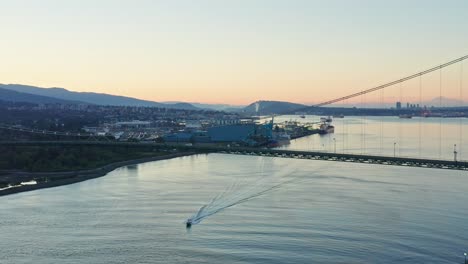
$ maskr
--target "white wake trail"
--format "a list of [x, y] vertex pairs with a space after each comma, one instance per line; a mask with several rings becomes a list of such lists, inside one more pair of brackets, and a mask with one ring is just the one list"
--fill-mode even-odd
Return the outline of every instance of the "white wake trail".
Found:
[[[253, 181], [247, 182], [237, 181], [232, 184], [224, 191], [213, 198], [208, 204], [204, 205], [193, 215], [186, 221], [189, 222], [193, 225], [199, 223], [206, 218], [233, 206], [241, 204], [275, 190], [285, 185], [295, 182], [305, 180], [307, 177], [301, 177], [293, 176], [293, 178], [286, 177], [284, 176], [293, 175], [297, 171], [286, 168], [278, 173], [274, 173], [271, 175], [263, 173], [263, 163], [262, 166], [262, 171], [259, 178], [254, 178]], [[243, 178], [248, 180], [251, 178]]]

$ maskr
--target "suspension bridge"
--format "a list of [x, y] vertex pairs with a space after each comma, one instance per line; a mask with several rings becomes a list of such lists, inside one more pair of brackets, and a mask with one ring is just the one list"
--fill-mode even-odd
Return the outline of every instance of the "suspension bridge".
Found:
[[[457, 119], [447, 119], [439, 110], [448, 109], [443, 103], [444, 96], [456, 97], [456, 111], [466, 107], [464, 97], [464, 85], [463, 80], [465, 75], [463, 64], [468, 56], [464, 56], [456, 59], [384, 84], [310, 106], [299, 111], [311, 111], [328, 106], [355, 107], [364, 109], [379, 108], [368, 106], [372, 103], [377, 104], [382, 108], [391, 100], [400, 102], [400, 106], [404, 101], [411, 102], [413, 111], [419, 113], [412, 121], [409, 133], [407, 121], [403, 118], [396, 118], [390, 122], [387, 116], [369, 116], [363, 115], [355, 117], [350, 121], [346, 119], [338, 121], [336, 133], [328, 136], [328, 150], [320, 148], [320, 144], [304, 146], [300, 149], [274, 149], [231, 147], [188, 146], [146, 143], [125, 143], [109, 141], [105, 142], [99, 141], [95, 135], [88, 133], [77, 133], [40, 130], [8, 125], [0, 125], [0, 129], [45, 135], [53, 135], [76, 139], [76, 141], [42, 141], [20, 142], [0, 142], [0, 145], [82, 144], [87, 145], [124, 145], [133, 147], [174, 148], [202, 152], [212, 152], [242, 155], [254, 155], [317, 160], [326, 160], [346, 162], [448, 169], [467, 170], [468, 164], [464, 151], [468, 149], [468, 141], [464, 137], [467, 116], [451, 116]], [[429, 96], [435, 96], [436, 100], [429, 106], [422, 106]], [[310, 137], [324, 141], [318, 134]], [[446, 131], [447, 121], [449, 120], [450, 131]], [[428, 112], [432, 112], [430, 118], [426, 118]], [[407, 153], [401, 153], [408, 149]]]

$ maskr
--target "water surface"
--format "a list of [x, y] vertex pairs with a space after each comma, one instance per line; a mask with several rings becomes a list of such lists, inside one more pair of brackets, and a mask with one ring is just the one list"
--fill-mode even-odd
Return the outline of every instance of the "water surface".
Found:
[[[324, 135], [314, 135], [294, 140], [282, 148], [296, 150], [306, 150], [330, 152], [379, 155], [403, 157], [411, 157], [454, 160], [454, 150], [457, 150], [457, 160], [468, 160], [468, 118], [426, 118], [414, 117], [410, 119], [402, 119], [396, 116], [385, 116], [381, 117], [373, 116], [368, 117], [362, 116], [346, 116], [342, 118], [333, 118], [332, 124], [335, 128], [335, 133]], [[303, 119], [296, 116], [285, 116], [275, 117], [275, 122], [294, 121], [305, 123], [319, 121], [321, 117], [310, 115]]]
[[[466, 172], [361, 164], [216, 154], [208, 154], [153, 162], [117, 169], [104, 177], [66, 186], [0, 197], [0, 263], [253, 263], [463, 263], [463, 251], [468, 251], [468, 176]], [[280, 187], [247, 201], [228, 208], [206, 218], [188, 231], [183, 222], [218, 195], [226, 201], [248, 196], [279, 183], [284, 183]]]

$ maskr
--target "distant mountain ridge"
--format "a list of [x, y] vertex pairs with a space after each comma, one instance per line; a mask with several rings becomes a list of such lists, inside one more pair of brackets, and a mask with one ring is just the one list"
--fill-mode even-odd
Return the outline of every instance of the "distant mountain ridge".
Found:
[[5, 89], [0, 87], [0, 101], [19, 102], [23, 102], [39, 104], [73, 104], [84, 103], [82, 102], [81, 102], [66, 100], [50, 97], [45, 96], [26, 93], [18, 92], [13, 90]]
[[[188, 103], [196, 107], [204, 109], [209, 109], [219, 111], [224, 111], [233, 112], [243, 110], [241, 109], [245, 107], [245, 105], [240, 105], [220, 104], [214, 104], [202, 103], [190, 102]], [[160, 102], [166, 104], [184, 103], [185, 102], [175, 101], [170, 101], [168, 102]]]
[[459, 99], [455, 99], [444, 97], [437, 97], [429, 101], [423, 102], [423, 105], [438, 107], [440, 105], [443, 107], [456, 107], [466, 105], [467, 102], [462, 101], [464, 100]]
[[[16, 102], [42, 103], [79, 104], [111, 105], [120, 106], [134, 106], [153, 107], [188, 110], [199, 110], [206, 109], [219, 111], [238, 112], [254, 115], [287, 114], [298, 112], [306, 111], [310, 109], [309, 105], [280, 101], [259, 100], [245, 107], [225, 104], [207, 104], [199, 103], [173, 102], [157, 102], [122, 96], [99, 93], [85, 92], [75, 92], [67, 90], [63, 88], [44, 88], [33, 86], [14, 84], [0, 84], [0, 100]], [[443, 107], [453, 107], [468, 104], [460, 99], [443, 98], [436, 97], [434, 99], [422, 102], [422, 106], [426, 105], [428, 107], [432, 106], [436, 107], [440, 105]], [[393, 104], [368, 103], [363, 107], [392, 107]], [[341, 105], [337, 104], [336, 107], [347, 107], [347, 105]], [[406, 107], [406, 103], [402, 102], [403, 107]]]
[[[249, 114], [256, 115], [286, 114], [293, 114], [296, 112], [306, 112], [312, 109], [313, 106], [288, 102], [280, 101], [266, 101], [260, 100], [249, 105], [242, 109], [242, 112]], [[452, 107], [467, 106], [468, 102], [465, 102], [462, 100], [444, 97], [437, 97], [430, 100], [424, 101], [422, 102], [421, 107], [427, 106], [428, 107], [439, 107], [439, 105], [443, 107]], [[382, 104], [380, 103], [367, 103], [363, 105], [359, 105], [356, 107], [373, 108], [371, 107], [380, 108], [390, 108], [395, 107], [395, 104], [387, 103]], [[325, 107], [353, 107], [353, 105], [336, 105], [324, 106]], [[406, 109], [406, 102], [402, 102], [402, 107]], [[413, 102], [409, 102], [410, 104], [415, 105], [417, 104]]]
[[258, 115], [281, 114], [289, 114], [295, 111], [309, 107], [306, 105], [300, 104], [281, 101], [261, 101], [263, 100], [252, 103], [246, 107], [241, 111], [250, 114]]
[[0, 84], [0, 88], [23, 93], [69, 101], [77, 103], [77, 102], [100, 105], [130, 106], [154, 107], [189, 110], [200, 110], [200, 109], [188, 103], [165, 104], [151, 101], [138, 99], [130, 97], [120, 96], [100, 93], [84, 92], [75, 92], [67, 90], [63, 88], [44, 88], [33, 86], [14, 84]]

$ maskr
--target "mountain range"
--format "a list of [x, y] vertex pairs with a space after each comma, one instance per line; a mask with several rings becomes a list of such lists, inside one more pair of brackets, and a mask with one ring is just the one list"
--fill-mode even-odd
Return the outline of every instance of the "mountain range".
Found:
[[242, 112], [254, 115], [260, 115], [281, 114], [289, 114], [295, 111], [309, 107], [306, 105], [300, 104], [281, 101], [258, 101], [249, 105], [242, 109]]
[[[244, 105], [240, 105], [220, 104], [211, 104], [203, 103], [191, 102], [187, 102], [190, 104], [198, 108], [205, 109], [209, 109], [219, 111], [223, 111], [234, 112], [239, 111], [246, 106]], [[169, 101], [167, 102], [161, 102], [164, 104], [171, 104], [184, 103], [186, 102], [174, 101]]]
[[9, 98], [14, 101], [18, 101], [20, 98], [23, 102], [40, 103], [61, 103], [105, 105], [124, 106], [158, 107], [165, 108], [191, 110], [199, 110], [201, 109], [188, 103], [178, 102], [180, 103], [168, 104], [160, 103], [152, 101], [138, 99], [130, 97], [120, 96], [100, 93], [84, 92], [76, 92], [61, 88], [42, 88], [33, 86], [14, 84], [0, 84], [1, 89], [17, 92], [14, 97], [11, 93], [7, 96], [6, 92], [4, 91], [5, 97], [1, 95], [0, 99], [5, 100]]
[[1, 85], [0, 88], [0, 100], [4, 101], [17, 102], [25, 102], [39, 104], [73, 104], [82, 103], [80, 102], [60, 99], [52, 97], [45, 96], [26, 93], [18, 92], [13, 90], [1, 88]]
[[[240, 106], [224, 104], [210, 104], [179, 102], [156, 102], [129, 97], [106, 94], [102, 93], [84, 92], [76, 92], [61, 88], [44, 88], [33, 86], [14, 84], [0, 84], [0, 101], [25, 102], [43, 104], [53, 103], [64, 104], [84, 104], [103, 105], [155, 107], [172, 109], [195, 110], [201, 110], [206, 109], [220, 111], [239, 112], [254, 115], [289, 114], [298, 111], [307, 111], [309, 105], [280, 101], [270, 101], [262, 100], [254, 102], [247, 106]], [[443, 107], [448, 107], [459, 106], [465, 104], [462, 100], [443, 97], [438, 97], [431, 100], [423, 102], [423, 105], [439, 107], [440, 102]], [[395, 104], [388, 104], [368, 103], [363, 107], [391, 107]], [[337, 107], [351, 107], [351, 105], [334, 105]], [[407, 103], [402, 102], [405, 108]]]
[[190, 110], [209, 110], [235, 112], [239, 112], [243, 110], [245, 106], [232, 105], [226, 104], [214, 104], [190, 103], [177, 101], [169, 102], [157, 102], [129, 97], [100, 93], [86, 92], [76, 92], [61, 88], [51, 87], [53, 88], [45, 88], [27, 85], [15, 84], [0, 84], [0, 100], [18, 102], [41, 103], [46, 104], [50, 103], [71, 104], [83, 104], [104, 105], [127, 106], [157, 107], [162, 108]]

